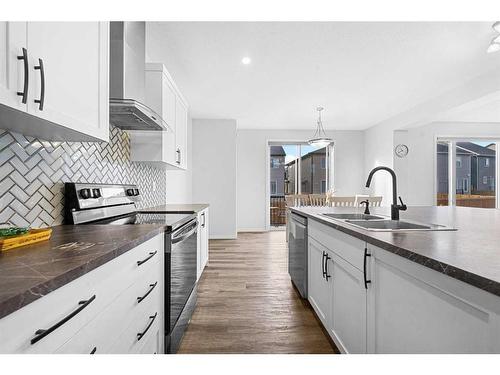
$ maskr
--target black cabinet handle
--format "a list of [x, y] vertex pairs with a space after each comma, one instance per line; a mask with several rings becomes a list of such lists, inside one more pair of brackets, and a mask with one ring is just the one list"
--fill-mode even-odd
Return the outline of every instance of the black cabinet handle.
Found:
[[91, 354], [95, 354], [97, 349], [97, 347], [94, 347], [90, 353]]
[[371, 280], [367, 280], [367, 274], [366, 270], [367, 266], [367, 257], [369, 257], [372, 255], [367, 253], [367, 247], [365, 247], [364, 252], [363, 270], [364, 278], [364, 283], [365, 289], [368, 289], [368, 284], [371, 283]]
[[27, 103], [28, 90], [29, 82], [29, 76], [28, 57], [27, 50], [26, 48], [22, 48], [22, 55], [17, 57], [18, 60], [23, 60], [24, 66], [24, 78], [23, 91], [21, 92], [17, 92], [17, 96], [22, 96], [22, 103], [25, 104]]
[[143, 264], [152, 258], [157, 252], [158, 251], [153, 251], [155, 252], [150, 252], [148, 257], [143, 260], [139, 261], [137, 261], [137, 265], [139, 266]]
[[327, 282], [328, 280], [328, 279], [332, 276], [328, 274], [328, 260], [332, 259], [331, 258], [325, 251], [325, 278]]
[[177, 164], [181, 164], [181, 152], [180, 148], [177, 148], [176, 150], [177, 158], [176, 162]]
[[30, 340], [31, 344], [34, 344], [42, 339], [60, 327], [71, 319], [79, 313], [94, 301], [97, 295], [93, 295], [90, 299], [86, 300], [79, 301], [78, 303], [80, 306], [70, 314], [49, 328], [47, 329], [38, 329], [35, 333], [36, 336]]
[[155, 284], [150, 284], [150, 289], [141, 297], [137, 297], [137, 302], [139, 303], [143, 300], [151, 293], [158, 283], [158, 282], [153, 283]]
[[152, 325], [157, 316], [157, 314], [156, 312], [153, 316], [149, 316], [149, 320], [150, 318], [151, 320], [145, 329], [142, 333], [137, 333], [137, 340], [140, 341], [144, 335], [145, 335]]
[[34, 67], [35, 70], [40, 70], [41, 82], [40, 99], [35, 99], [34, 102], [38, 104], [39, 104], [39, 110], [42, 111], [43, 109], [44, 104], [45, 88], [45, 80], [44, 69], [43, 60], [39, 58], [39, 65]]
[[324, 278], [326, 273], [325, 270], [325, 261], [324, 263], [325, 255], [326, 255], [324, 251], [322, 253], [322, 262], [321, 260], [322, 266], [322, 277]]

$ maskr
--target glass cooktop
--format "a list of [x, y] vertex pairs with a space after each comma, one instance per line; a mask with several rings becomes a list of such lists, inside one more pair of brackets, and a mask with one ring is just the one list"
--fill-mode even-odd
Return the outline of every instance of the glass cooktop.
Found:
[[172, 229], [179, 227], [196, 217], [192, 214], [151, 213], [139, 213], [141, 212], [128, 215], [115, 217], [111, 218], [88, 223], [89, 224], [99, 225], [103, 224], [112, 225], [123, 225], [146, 224], [155, 224], [164, 225]]

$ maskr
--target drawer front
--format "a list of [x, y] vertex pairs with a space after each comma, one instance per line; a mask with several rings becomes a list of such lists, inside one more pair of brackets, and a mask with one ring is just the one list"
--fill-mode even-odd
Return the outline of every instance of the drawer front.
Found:
[[[130, 322], [123, 332], [117, 336], [115, 341], [111, 346], [108, 353], [113, 354], [139, 353], [143, 345], [148, 341], [149, 337], [159, 330], [159, 325], [162, 314], [160, 313], [159, 304], [150, 304], [143, 307], [139, 306], [129, 319]], [[142, 334], [142, 338], [139, 338], [138, 334]]]
[[160, 278], [159, 268], [153, 262], [146, 268], [147, 276], [137, 279], [134, 284], [124, 291], [109, 305], [97, 316], [61, 347], [57, 351], [57, 353], [80, 354], [86, 354], [96, 348], [98, 353], [107, 353], [116, 338], [117, 335], [124, 331], [136, 314], [136, 310], [152, 309], [160, 304], [160, 292], [162, 280]]
[[[144, 243], [96, 269], [37, 300], [0, 320], [0, 353], [52, 353], [71, 338], [90, 321], [108, 306], [122, 291], [126, 289], [138, 278], [147, 274], [150, 267], [157, 269], [160, 256], [163, 256], [163, 235], [159, 235]], [[34, 333], [40, 329], [47, 329], [58, 325], [57, 328], [32, 345], [31, 340], [38, 336]], [[64, 321], [82, 307], [79, 302], [91, 299], [94, 295], [96, 297], [75, 315]], [[150, 260], [138, 266], [137, 262], [145, 259], [150, 252], [158, 251]]]
[[335, 253], [342, 258], [360, 270], [363, 270], [364, 249], [366, 245], [366, 242], [353, 237], [333, 228], [309, 219], [308, 226], [308, 235], [331, 251]]
[[160, 346], [160, 341], [162, 338], [160, 334], [160, 330], [156, 330], [156, 331], [151, 332], [151, 334], [144, 345], [140, 350], [140, 354], [157, 354], [161, 352], [159, 350]]

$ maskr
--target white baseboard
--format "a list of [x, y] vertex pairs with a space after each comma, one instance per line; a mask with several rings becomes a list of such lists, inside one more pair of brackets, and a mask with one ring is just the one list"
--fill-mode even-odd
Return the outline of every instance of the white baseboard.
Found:
[[228, 239], [237, 239], [237, 234], [221, 235], [216, 234], [214, 235], [210, 235], [209, 238], [211, 240]]
[[266, 228], [240, 228], [239, 227], [238, 232], [267, 232]]

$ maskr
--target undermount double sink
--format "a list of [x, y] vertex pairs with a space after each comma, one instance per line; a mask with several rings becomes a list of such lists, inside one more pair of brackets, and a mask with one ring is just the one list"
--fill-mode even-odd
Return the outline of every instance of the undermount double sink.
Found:
[[338, 220], [368, 231], [430, 231], [457, 230], [448, 226], [433, 224], [425, 224], [402, 220], [392, 220], [386, 217], [359, 213], [323, 213], [322, 215], [334, 220]]

